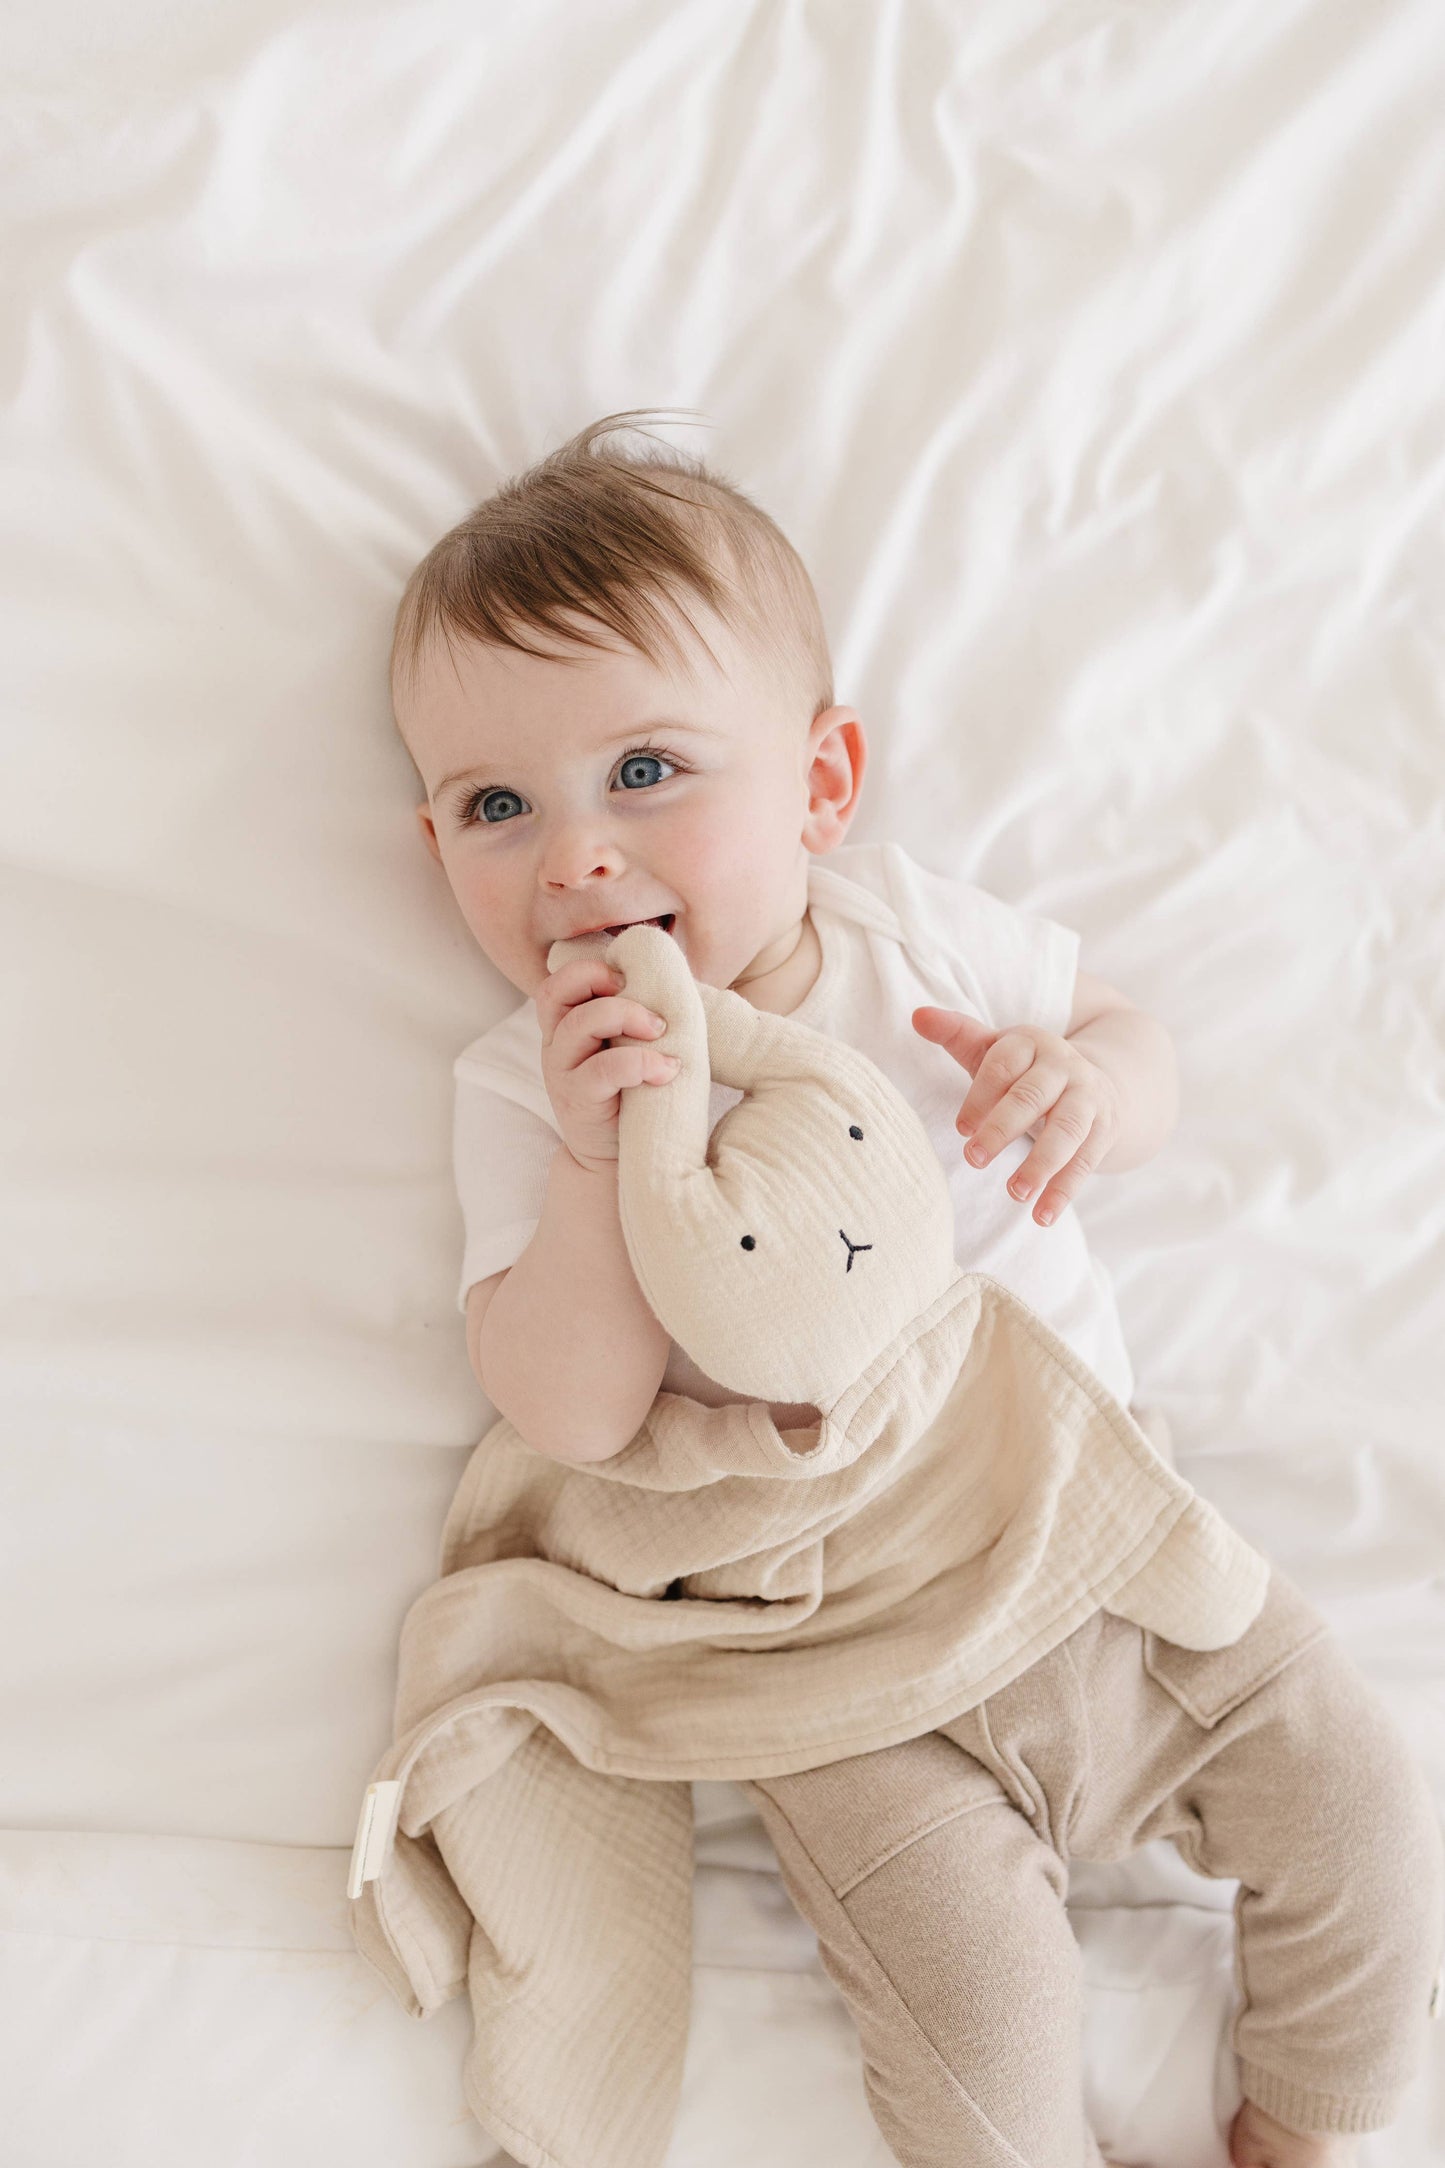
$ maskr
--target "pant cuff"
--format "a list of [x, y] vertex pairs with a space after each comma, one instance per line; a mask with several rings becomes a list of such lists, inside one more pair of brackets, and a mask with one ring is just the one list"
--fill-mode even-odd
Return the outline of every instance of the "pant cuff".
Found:
[[1357, 2133], [1387, 2129], [1397, 2119], [1400, 2107], [1399, 2092], [1351, 2096], [1305, 2087], [1240, 2057], [1239, 2066], [1241, 2088], [1246, 2098], [1301, 2136], [1328, 2132]]

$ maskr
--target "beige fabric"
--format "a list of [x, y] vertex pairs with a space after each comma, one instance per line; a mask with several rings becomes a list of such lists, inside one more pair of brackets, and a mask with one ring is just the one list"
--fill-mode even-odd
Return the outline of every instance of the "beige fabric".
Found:
[[1200, 1874], [1237, 1880], [1234, 2046], [1244, 2095], [1296, 2132], [1361, 2132], [1388, 2128], [1422, 2062], [1445, 1930], [1445, 1849], [1430, 1786], [1393, 1716], [1300, 1589], [1275, 1565], [1263, 1611], [1236, 1643], [1216, 1652], [1185, 1651], [1100, 1610], [1004, 1690], [917, 1739], [801, 1773], [748, 1782], [796, 1907], [818, 1933], [820, 1957], [857, 2023], [868, 2104], [901, 2168], [1080, 2168], [1103, 2158], [1085, 2120], [1082, 1957], [1065, 1909], [1071, 1860], [1115, 1861], [1163, 1838]]
[[[634, 1439], [608, 1462], [573, 1467], [539, 1455], [502, 1419], [471, 1457], [443, 1529], [441, 1575], [403, 1622], [393, 1744], [372, 1774], [402, 1784], [396, 1842], [352, 1906], [356, 1942], [406, 2008], [422, 2017], [467, 1986], [477, 2028], [466, 2083], [477, 2119], [529, 2168], [656, 2168], [665, 2154], [681, 2080], [691, 1984], [691, 1778], [783, 1775], [910, 1738], [1000, 1690], [1102, 1607], [1183, 1646], [1209, 1650], [1235, 1641], [1262, 1606], [1269, 1566], [1155, 1451], [1144, 1431], [1046, 1323], [997, 1282], [957, 1267], [946, 1180], [920, 1120], [885, 1076], [854, 1049], [692, 980], [676, 943], [643, 925], [605, 944], [633, 992], [668, 1019], [664, 1043], [684, 1061], [673, 1083], [624, 1092], [619, 1123], [620, 1212], [631, 1263], [655, 1313], [709, 1376], [759, 1399], [715, 1408], [663, 1392]], [[489, 1858], [491, 1885], [463, 1897], [447, 1860]], [[708, 1135], [712, 1075], [746, 1093]], [[779, 1431], [766, 1402], [812, 1406], [817, 1422]]]

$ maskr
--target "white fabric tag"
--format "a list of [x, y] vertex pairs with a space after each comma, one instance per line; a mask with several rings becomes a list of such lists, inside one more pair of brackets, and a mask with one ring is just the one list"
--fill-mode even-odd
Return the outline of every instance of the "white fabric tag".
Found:
[[398, 1780], [383, 1780], [369, 1785], [363, 1799], [351, 1856], [347, 1888], [348, 1899], [355, 1900], [360, 1894], [364, 1883], [378, 1877], [394, 1838], [403, 1784]]

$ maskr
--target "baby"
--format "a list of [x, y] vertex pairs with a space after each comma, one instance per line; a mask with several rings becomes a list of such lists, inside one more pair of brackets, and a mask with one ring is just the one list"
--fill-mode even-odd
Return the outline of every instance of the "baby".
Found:
[[[630, 1442], [661, 1388], [719, 1404], [735, 1397], [693, 1367], [650, 1310], [632, 1272], [617, 1210], [618, 1110], [624, 1088], [666, 1086], [676, 1065], [651, 1042], [662, 1027], [598, 957], [546, 968], [553, 942], [653, 919], [681, 944], [695, 978], [853, 1040], [906, 1092], [941, 1144], [951, 1128], [973, 1138], [953, 1184], [964, 1263], [1009, 1283], [1127, 1402], [1131, 1379], [1104, 1280], [1091, 1269], [1076, 1216], [1057, 1217], [1093, 1172], [1134, 1168], [1157, 1151], [1177, 1115], [1177, 1072], [1168, 1032], [1110, 985], [1077, 969], [1074, 936], [916, 866], [896, 846], [844, 847], [868, 757], [861, 718], [835, 701], [821, 612], [805, 568], [770, 518], [715, 471], [598, 448], [625, 415], [595, 424], [479, 507], [422, 560], [401, 599], [391, 664], [395, 719], [425, 788], [420, 828], [480, 949], [529, 1000], [459, 1058], [456, 1167], [468, 1238], [461, 1290], [470, 1363], [490, 1400], [536, 1451], [574, 1462], [607, 1460]], [[1419, 2057], [1445, 1902], [1445, 1866], [1433, 1801], [1388, 1713], [1322, 1629], [1270, 1652], [1257, 1638], [1191, 1660], [1244, 1666], [1227, 1684], [1165, 1643], [1156, 1672], [1129, 1622], [1101, 1613], [1006, 1690], [924, 1739], [748, 1787], [861, 2034], [870, 2107], [899, 2162], [1071, 2168], [1101, 2156], [1083, 2124], [1076, 1952], [1063, 1909], [1067, 1857], [1112, 1857], [1166, 1834], [1201, 1871], [1238, 1877], [1253, 1909], [1236, 2034], [1245, 2097], [1228, 2135], [1237, 2168], [1339, 2168], [1357, 2157], [1346, 2133], [1386, 2127]], [[1284, 1738], [1314, 1757], [1317, 1824], [1270, 1810]], [[1138, 1721], [1116, 1763], [1074, 1710], [1108, 1694], [1114, 1731]], [[1233, 1755], [1232, 1808], [1201, 1819], [1206, 1772]], [[714, 1086], [713, 1121], [737, 1098]], [[814, 1411], [774, 1408], [780, 1428]]]

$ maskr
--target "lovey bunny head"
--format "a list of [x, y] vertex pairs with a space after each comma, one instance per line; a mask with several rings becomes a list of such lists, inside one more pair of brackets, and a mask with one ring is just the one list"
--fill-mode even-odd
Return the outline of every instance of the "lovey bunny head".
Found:
[[[681, 1059], [673, 1079], [625, 1088], [619, 1112], [619, 1199], [623, 1233], [638, 1282], [660, 1322], [706, 1375], [732, 1390], [769, 1402], [812, 1403], [824, 1413], [956, 1276], [952, 1207], [945, 1175], [921, 1120], [881, 1070], [855, 1049], [789, 1019], [756, 1010], [740, 995], [696, 982], [676, 940], [647, 922], [614, 936], [555, 943], [547, 959], [552, 970], [575, 955], [598, 953], [625, 978], [625, 991], [664, 1017], [667, 1031], [651, 1042]], [[709, 1091], [713, 1080], [746, 1094], [708, 1133]]]

